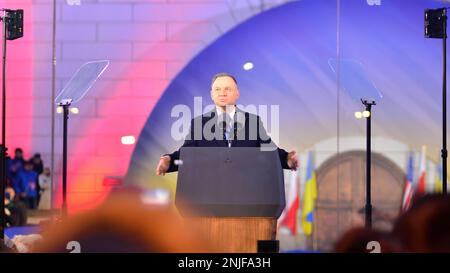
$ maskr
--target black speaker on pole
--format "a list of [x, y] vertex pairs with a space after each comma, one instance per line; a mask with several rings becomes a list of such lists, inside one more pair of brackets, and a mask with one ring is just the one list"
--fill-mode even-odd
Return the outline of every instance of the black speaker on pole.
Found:
[[7, 14], [7, 19], [6, 17], [7, 23], [7, 40], [14, 40], [23, 37], [23, 30], [24, 32], [23, 23], [23, 18], [24, 20], [23, 14], [23, 10], [18, 9], [20, 10], [10, 10]]
[[425, 37], [428, 38], [438, 38], [440, 39], [444, 38], [444, 26], [446, 19], [446, 9], [442, 8], [438, 9], [427, 9], [424, 14], [425, 16], [424, 24], [425, 30]]
[[426, 9], [424, 15], [425, 19], [424, 23], [425, 29], [425, 37], [428, 38], [442, 39], [442, 111], [442, 147], [441, 151], [442, 165], [442, 184], [443, 194], [447, 194], [447, 159], [448, 155], [447, 144], [447, 74], [447, 43], [447, 8], [441, 8], [437, 9]]
[[3, 47], [2, 70], [2, 88], [1, 111], [2, 115], [1, 122], [1, 133], [0, 156], [0, 251], [5, 247], [5, 237], [4, 230], [6, 226], [5, 204], [4, 203], [6, 183], [6, 158], [7, 154], [6, 137], [6, 62], [7, 40], [14, 40], [23, 37], [23, 23], [24, 13], [22, 9], [17, 10], [1, 9], [2, 14], [0, 16], [0, 20], [2, 21], [3, 33]]

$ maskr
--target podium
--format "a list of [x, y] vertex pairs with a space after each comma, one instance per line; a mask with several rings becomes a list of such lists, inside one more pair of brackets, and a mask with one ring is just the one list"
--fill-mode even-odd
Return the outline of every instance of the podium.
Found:
[[183, 147], [180, 151], [179, 171], [178, 176], [175, 204], [181, 215], [192, 225], [198, 228], [203, 234], [216, 248], [217, 252], [231, 252], [256, 253], [258, 241], [275, 240], [276, 234], [277, 220], [285, 206], [285, 198], [283, 172], [277, 150], [263, 152], [260, 148], [254, 147]]

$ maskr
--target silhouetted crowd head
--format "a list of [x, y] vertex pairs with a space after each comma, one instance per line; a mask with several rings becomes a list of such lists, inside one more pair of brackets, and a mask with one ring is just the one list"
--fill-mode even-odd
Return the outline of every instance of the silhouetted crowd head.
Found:
[[61, 252], [65, 253], [78, 250], [83, 253], [110, 252], [116, 253], [139, 252], [167, 253], [194, 252], [209, 252], [208, 244], [194, 231], [184, 223], [174, 208], [168, 205], [147, 205], [142, 202], [141, 191], [129, 190], [113, 193], [106, 202], [96, 209], [72, 216], [44, 229], [42, 242], [32, 251], [37, 252]]
[[358, 228], [354, 228], [346, 232], [335, 244], [335, 252], [345, 253], [365, 253], [373, 251], [370, 242], [374, 242], [380, 247], [379, 252], [385, 253], [408, 252], [450, 252], [450, 196], [436, 195], [426, 195], [416, 199], [410, 208], [398, 217], [391, 232], [384, 232], [373, 229]]

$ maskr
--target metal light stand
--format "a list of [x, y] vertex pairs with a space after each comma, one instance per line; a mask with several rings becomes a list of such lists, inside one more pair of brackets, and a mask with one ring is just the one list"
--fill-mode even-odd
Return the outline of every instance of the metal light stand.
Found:
[[373, 100], [361, 99], [361, 101], [365, 107], [365, 111], [369, 111], [369, 115], [366, 118], [366, 193], [365, 216], [365, 227], [371, 230], [372, 226], [372, 215], [371, 192], [371, 126], [372, 106], [376, 105], [376, 102]]
[[65, 217], [67, 216], [67, 148], [68, 130], [69, 108], [72, 102], [71, 98], [66, 100], [62, 100], [59, 106], [63, 108], [63, 159], [62, 182], [62, 216]]

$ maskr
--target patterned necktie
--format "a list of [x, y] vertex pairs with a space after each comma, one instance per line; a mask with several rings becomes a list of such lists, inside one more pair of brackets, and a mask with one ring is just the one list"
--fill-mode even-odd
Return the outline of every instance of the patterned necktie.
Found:
[[231, 118], [229, 115], [224, 113], [224, 114], [221, 115], [220, 123], [221, 121], [221, 127], [223, 131], [223, 140], [228, 140], [230, 139], [230, 135], [231, 129], [230, 127], [232, 119]]

